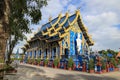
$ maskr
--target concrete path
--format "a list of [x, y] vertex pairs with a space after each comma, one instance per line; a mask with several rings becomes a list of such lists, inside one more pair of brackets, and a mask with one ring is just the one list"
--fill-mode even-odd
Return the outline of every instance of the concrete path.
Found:
[[6, 75], [6, 78], [10, 78], [7, 80], [120, 80], [120, 71], [113, 72], [101, 74], [92, 74], [84, 72], [75, 71], [71, 71], [59, 69], [55, 69], [46, 67], [37, 66], [26, 64], [20, 64], [17, 70], [18, 70], [17, 74], [11, 75]]

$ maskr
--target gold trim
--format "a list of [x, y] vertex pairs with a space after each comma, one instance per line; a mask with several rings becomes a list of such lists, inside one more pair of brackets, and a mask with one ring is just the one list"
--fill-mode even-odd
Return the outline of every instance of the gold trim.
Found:
[[56, 21], [53, 25], [50, 21], [51, 27], [50, 29], [47, 29], [47, 32], [43, 32], [43, 35], [45, 35], [49, 34], [50, 30], [54, 29], [55, 31], [54, 26], [59, 22], [60, 18], [61, 20], [62, 14], [59, 14], [58, 17], [57, 21]]
[[60, 35], [60, 39], [61, 38], [65, 37], [68, 33], [67, 32], [65, 33]]
[[62, 28], [62, 26], [67, 20], [69, 16], [69, 14], [67, 12], [65, 15], [66, 17], [64, 21], [60, 24], [59, 23], [59, 27], [55, 30], [58, 31]]
[[70, 23], [70, 27], [72, 25], [77, 21], [78, 17], [79, 15], [80, 17], [80, 13], [77, 9], [76, 14], [76, 18]]
[[57, 32], [55, 32], [49, 35], [50, 37], [55, 35], [59, 33]]

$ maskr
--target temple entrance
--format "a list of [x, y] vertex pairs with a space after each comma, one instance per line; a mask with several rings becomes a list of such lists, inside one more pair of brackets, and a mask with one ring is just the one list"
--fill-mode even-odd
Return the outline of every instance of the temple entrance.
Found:
[[68, 48], [65, 48], [65, 58], [68, 58], [69, 52]]
[[45, 51], [46, 55], [45, 53], [46, 57], [47, 59], [47, 53], [48, 55], [47, 50], [47, 48]]
[[56, 47], [54, 47], [53, 50], [53, 58], [56, 58]]

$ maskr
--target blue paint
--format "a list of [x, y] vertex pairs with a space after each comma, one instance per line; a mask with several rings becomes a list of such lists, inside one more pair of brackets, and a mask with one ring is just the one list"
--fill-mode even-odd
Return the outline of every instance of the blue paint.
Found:
[[36, 58], [36, 50], [34, 53], [34, 58]]
[[[80, 48], [81, 46], [80, 54], [82, 54], [82, 42], [81, 44]], [[82, 33], [80, 33], [80, 38], [82, 41]]]
[[30, 58], [32, 58], [32, 50], [30, 53]]
[[64, 69], [64, 60], [60, 60], [60, 68]]
[[60, 24], [65, 20], [66, 16], [65, 16], [61, 18], [59, 22]]
[[46, 24], [42, 26], [41, 31], [47, 29], [45, 28], [50, 28], [51, 26], [51, 24], [49, 22], [47, 23]]
[[67, 20], [63, 26], [63, 27], [67, 28], [69, 25], [69, 21]]
[[81, 60], [83, 59], [82, 56], [78, 55], [78, 59], [80, 63], [81, 65], [83, 61]]
[[58, 17], [54, 19], [50, 22], [53, 24], [56, 22], [57, 22], [58, 18]]
[[97, 66], [97, 72], [101, 72], [101, 66]]
[[26, 63], [28, 58], [26, 54], [24, 60], [25, 64]]
[[38, 55], [40, 58], [41, 54], [41, 50], [40, 49]]
[[75, 33], [72, 31], [70, 31], [70, 55], [75, 55], [75, 42], [74, 37], [75, 39]]
[[108, 53], [107, 55], [108, 57], [112, 57], [114, 56], [110, 53]]
[[68, 18], [70, 22], [70, 23], [74, 21], [73, 20], [76, 18], [76, 14], [74, 14]]
[[76, 57], [76, 59], [74, 59], [74, 64], [76, 65], [76, 69], [74, 70], [79, 70], [78, 65], [79, 67], [79, 61]]

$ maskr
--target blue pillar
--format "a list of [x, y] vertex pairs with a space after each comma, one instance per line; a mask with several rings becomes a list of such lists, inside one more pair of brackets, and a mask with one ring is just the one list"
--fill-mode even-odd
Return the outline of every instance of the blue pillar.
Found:
[[30, 58], [32, 58], [32, 50], [30, 53]]
[[36, 58], [36, 49], [34, 52], [34, 58]]
[[70, 55], [69, 53], [70, 56], [75, 55], [75, 38], [74, 40], [75, 36], [75, 33], [72, 31], [70, 31]]
[[[83, 51], [82, 50], [82, 42], [81, 44], [80, 48], [81, 47], [80, 53], [81, 55]], [[80, 33], [80, 38], [82, 41], [82, 33]]]

